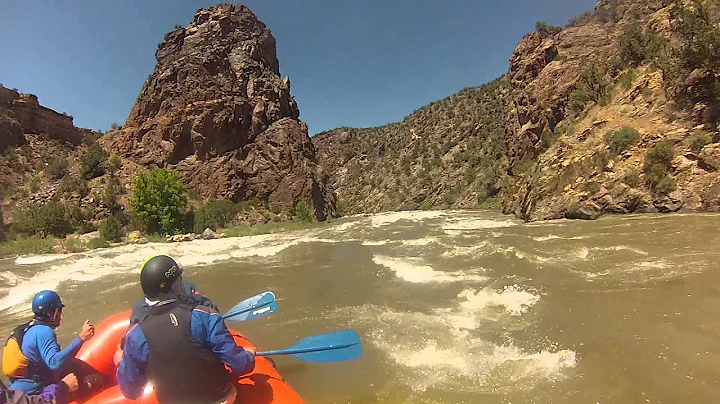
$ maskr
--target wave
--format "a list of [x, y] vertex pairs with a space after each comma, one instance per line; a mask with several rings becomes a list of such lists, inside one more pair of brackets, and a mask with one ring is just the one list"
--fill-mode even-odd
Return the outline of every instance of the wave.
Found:
[[373, 256], [374, 263], [385, 267], [395, 272], [396, 276], [406, 281], [413, 283], [441, 283], [467, 281], [482, 281], [488, 278], [473, 273], [461, 271], [449, 272], [437, 271], [432, 268], [432, 266], [423, 264], [420, 260], [412, 258], [405, 258], [401, 259], [378, 255]]

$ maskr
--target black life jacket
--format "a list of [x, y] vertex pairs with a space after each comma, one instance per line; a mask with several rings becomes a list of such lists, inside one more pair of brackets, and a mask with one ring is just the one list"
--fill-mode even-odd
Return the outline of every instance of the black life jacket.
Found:
[[50, 383], [53, 379], [52, 372], [43, 364], [30, 361], [22, 352], [22, 346], [25, 333], [32, 327], [43, 323], [35, 319], [17, 326], [13, 330], [5, 345], [3, 352], [3, 372], [10, 380], [23, 379], [29, 379], [42, 384]]
[[170, 302], [150, 308], [148, 315], [139, 323], [147, 342], [149, 354], [147, 372], [148, 380], [152, 382], [159, 403], [188, 404], [212, 403], [220, 401], [231, 387], [230, 376], [220, 358], [193, 338], [190, 325], [193, 306], [174, 300]]

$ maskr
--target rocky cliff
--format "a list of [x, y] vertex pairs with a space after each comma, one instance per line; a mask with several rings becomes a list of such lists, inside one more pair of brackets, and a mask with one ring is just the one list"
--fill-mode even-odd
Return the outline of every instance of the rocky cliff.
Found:
[[62, 142], [67, 142], [78, 145], [87, 131], [74, 126], [72, 117], [42, 106], [38, 102], [37, 96], [30, 94], [22, 94], [17, 91], [0, 86], [0, 151], [10, 146], [17, 146], [27, 143], [23, 134], [38, 134]]
[[342, 128], [319, 134], [313, 138], [321, 163], [327, 172], [331, 172], [338, 197], [347, 203], [347, 208], [351, 213], [383, 211], [387, 210], [454, 207], [473, 208], [481, 204], [492, 204], [501, 187], [500, 180], [505, 168], [504, 119], [507, 112], [509, 89], [507, 80], [503, 77], [482, 87], [465, 89], [457, 94], [419, 109], [400, 122], [380, 127], [364, 129]]
[[335, 195], [329, 183], [329, 179], [319, 166], [305, 124], [300, 121], [298, 107], [290, 93], [289, 78], [281, 79], [274, 37], [246, 6], [223, 4], [207, 9], [199, 9], [190, 25], [168, 33], [158, 47], [156, 54], [157, 64], [155, 70], [145, 83], [125, 125], [104, 141], [113, 152], [147, 167], [156, 166], [177, 169], [184, 180], [204, 198], [228, 198], [234, 201], [256, 199], [292, 209], [300, 199], [313, 205], [318, 219], [323, 220], [335, 212]]
[[332, 174], [339, 197], [346, 200], [354, 212], [425, 207], [475, 207], [499, 192], [503, 210], [527, 220], [567, 218], [594, 218], [604, 213], [700, 211], [720, 211], [720, 134], [718, 126], [720, 115], [720, 7], [715, 1], [695, 0], [686, 3], [669, 0], [601, 0], [593, 11], [573, 19], [565, 29], [538, 22], [537, 30], [525, 36], [512, 53], [508, 74], [493, 85], [490, 92], [487, 86], [467, 91], [420, 109], [400, 123], [369, 129], [342, 128], [319, 135], [313, 140], [323, 163]]
[[[682, 26], [694, 18], [690, 9], [672, 1], [606, 1], [599, 2], [594, 12], [580, 17], [564, 30], [531, 33], [517, 46], [510, 60], [512, 107], [506, 138], [511, 175], [503, 192], [503, 209], [527, 220], [562, 218], [593, 218], [605, 213], [697, 211], [720, 211], [720, 176], [717, 172], [718, 136], [717, 117], [714, 110], [718, 100], [706, 91], [697, 91], [698, 81], [705, 80], [704, 89], [716, 87], [719, 78], [699, 65], [683, 50], [700, 45], [685, 35]], [[716, 15], [710, 21], [692, 20], [693, 30], [702, 33], [703, 28], [719, 34]], [[694, 2], [707, 10], [719, 11], [711, 2]]]

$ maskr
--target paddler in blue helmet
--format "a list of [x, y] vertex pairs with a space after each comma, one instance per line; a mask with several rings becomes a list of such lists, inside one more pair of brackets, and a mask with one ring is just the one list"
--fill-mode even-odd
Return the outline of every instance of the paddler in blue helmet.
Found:
[[145, 262], [141, 270], [141, 286], [149, 306], [148, 314], [136, 324], [131, 324], [126, 333], [124, 349], [115, 354], [120, 356], [117, 373], [118, 384], [124, 396], [131, 399], [140, 398], [147, 382], [152, 385], [159, 403], [233, 403], [237, 393], [225, 365], [229, 366], [234, 373], [243, 374], [251, 372], [254, 368], [254, 352], [246, 351], [235, 343], [221, 316], [216, 310], [183, 300], [182, 270], [172, 258], [161, 254]]
[[63, 317], [62, 312], [64, 305], [56, 291], [44, 290], [35, 295], [32, 301], [33, 320], [16, 327], [7, 342], [3, 354], [3, 371], [10, 381], [9, 388], [22, 391], [27, 395], [42, 395], [48, 398], [54, 398], [61, 402], [67, 399], [67, 394], [78, 390], [78, 378], [68, 370], [72, 360], [84, 342], [92, 338], [94, 334], [94, 327], [87, 319], [83, 325], [78, 336], [65, 349], [61, 351], [54, 329], [60, 326]]

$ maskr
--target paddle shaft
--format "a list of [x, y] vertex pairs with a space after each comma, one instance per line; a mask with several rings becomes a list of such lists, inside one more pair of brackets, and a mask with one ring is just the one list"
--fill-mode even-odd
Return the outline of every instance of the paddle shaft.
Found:
[[342, 349], [350, 347], [357, 344], [355, 343], [351, 343], [347, 344], [343, 344], [311, 348], [302, 348], [288, 349], [259, 352], [256, 353], [255, 356], [288, 355], [300, 354], [304, 353], [317, 352], [333, 350]]

